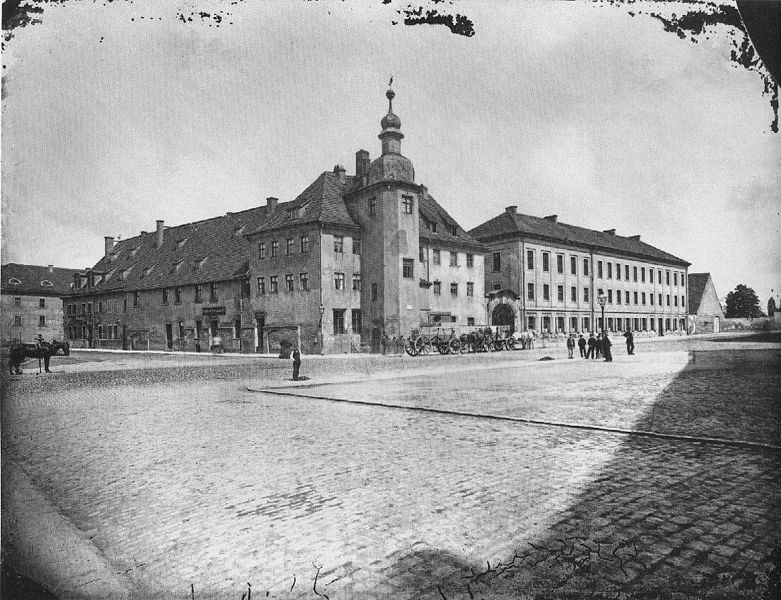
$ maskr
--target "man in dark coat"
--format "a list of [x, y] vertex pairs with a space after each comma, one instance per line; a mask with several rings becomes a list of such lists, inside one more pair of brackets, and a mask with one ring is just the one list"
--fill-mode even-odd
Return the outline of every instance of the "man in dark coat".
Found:
[[299, 381], [299, 375], [301, 363], [301, 355], [300, 351], [297, 346], [292, 352], [293, 366], [293, 381]]
[[612, 362], [611, 343], [608, 336], [606, 330], [603, 335], [602, 342], [602, 351], [605, 357], [605, 362]]
[[632, 332], [630, 328], [624, 335], [626, 339], [627, 352], [629, 356], [634, 354], [634, 340]]
[[592, 332], [587, 342], [588, 346], [588, 350], [586, 356], [586, 358], [594, 359], [596, 351], [596, 340]]
[[595, 358], [597, 359], [601, 358], [601, 357], [603, 350], [603, 336], [602, 332], [597, 334], [596, 345], [595, 349], [596, 351]]
[[578, 345], [580, 353], [581, 358], [587, 358], [586, 346], [587, 344], [585, 339], [583, 335], [581, 333], [578, 340]]

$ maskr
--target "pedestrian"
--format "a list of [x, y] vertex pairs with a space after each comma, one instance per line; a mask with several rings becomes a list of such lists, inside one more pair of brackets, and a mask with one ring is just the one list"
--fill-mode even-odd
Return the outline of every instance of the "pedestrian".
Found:
[[299, 348], [296, 346], [292, 353], [293, 367], [293, 380], [298, 382], [299, 377], [301, 362], [301, 354]]
[[597, 336], [595, 350], [595, 358], [597, 359], [601, 358], [602, 350], [603, 352], [602, 341], [602, 333], [598, 333]]
[[195, 345], [195, 351], [198, 353], [202, 352], [201, 351], [201, 345], [200, 338], [196, 338], [194, 343]]
[[382, 354], [385, 355], [389, 350], [390, 343], [389, 340], [387, 333], [383, 333], [381, 340]]
[[574, 351], [576, 344], [575, 340], [573, 335], [570, 335], [567, 340], [567, 344], [568, 356], [569, 360], [574, 358]]
[[581, 334], [580, 333], [578, 341], [578, 345], [580, 353], [581, 358], [587, 358], [587, 353], [586, 349], [587, 343], [583, 335]]
[[624, 335], [626, 339], [627, 353], [629, 355], [634, 355], [634, 339], [633, 334], [630, 328]]
[[612, 362], [611, 342], [608, 336], [607, 332], [604, 332], [602, 343], [602, 351], [605, 357], [604, 362]]
[[212, 350], [217, 353], [222, 353], [223, 350], [222, 343], [223, 345], [222, 338], [218, 333], [213, 339]]
[[588, 350], [586, 356], [586, 358], [594, 359], [596, 351], [596, 340], [594, 336], [593, 331], [589, 337], [587, 344], [588, 346]]

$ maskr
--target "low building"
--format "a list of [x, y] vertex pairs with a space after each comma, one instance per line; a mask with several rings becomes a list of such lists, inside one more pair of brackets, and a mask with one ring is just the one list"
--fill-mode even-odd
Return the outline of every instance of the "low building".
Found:
[[489, 248], [486, 258], [486, 288], [489, 299], [488, 311], [492, 325], [508, 325], [517, 330], [534, 330], [553, 333], [587, 332], [603, 328], [599, 297], [605, 295], [605, 327], [611, 331], [655, 331], [661, 334], [667, 331], [685, 331], [687, 311], [686, 273], [690, 263], [641, 241], [639, 235], [627, 237], [616, 235], [615, 230], [596, 231], [559, 222], [556, 214], [541, 218], [518, 213], [516, 206], [510, 206], [503, 213], [470, 231], [471, 235]]
[[719, 333], [725, 318], [723, 310], [720, 302], [710, 273], [689, 273], [688, 278], [688, 297], [689, 333]]
[[40, 334], [47, 340], [64, 340], [63, 317], [63, 302], [60, 297], [69, 291], [69, 287], [77, 270], [57, 267], [9, 263], [1, 267], [2, 289], [1, 288], [3, 342], [13, 341], [31, 342]]

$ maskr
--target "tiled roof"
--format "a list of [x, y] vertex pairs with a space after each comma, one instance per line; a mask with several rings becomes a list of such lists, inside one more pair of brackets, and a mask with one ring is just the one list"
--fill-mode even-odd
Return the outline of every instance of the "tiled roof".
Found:
[[709, 279], [710, 279], [710, 273], [689, 273], [687, 280], [688, 287], [687, 291], [688, 299], [688, 310], [689, 314], [696, 314], [698, 310]]
[[686, 267], [691, 263], [643, 242], [636, 238], [621, 236], [571, 225], [543, 218], [517, 213], [511, 213], [507, 211], [473, 229], [469, 233], [475, 238], [483, 242], [495, 237], [510, 234], [520, 234], [543, 240], [591, 247], [604, 251], [615, 252]]
[[[66, 268], [52, 267], [51, 272], [48, 266], [32, 265], [24, 265], [16, 263], [8, 263], [0, 269], [2, 280], [2, 293], [8, 295], [14, 294], [43, 295], [61, 295], [69, 292], [69, 286], [73, 281], [73, 276], [79, 270]], [[53, 285], [41, 285], [45, 282], [49, 282]]]
[[343, 195], [352, 185], [354, 179], [350, 176], [345, 176], [342, 182], [335, 172], [324, 172], [294, 200], [279, 207], [269, 219], [247, 233], [260, 233], [299, 224], [315, 222], [355, 227], [356, 223], [351, 218], [344, 203]]
[[[205, 220], [164, 229], [164, 239], [161, 248], [156, 247], [157, 232], [146, 233], [118, 242], [109, 257], [104, 257], [94, 266], [93, 271], [107, 274], [92, 288], [84, 288], [73, 292], [96, 293], [112, 291], [135, 291], [244, 278], [247, 272], [251, 246], [243, 235], [266, 220], [267, 206], [262, 206], [239, 212], [233, 213]], [[284, 205], [278, 205], [277, 210], [284, 210]]]
[[[419, 207], [420, 221], [420, 236], [435, 241], [456, 243], [469, 245], [482, 252], [486, 251], [486, 247], [462, 229], [458, 223], [425, 191], [420, 197]], [[434, 223], [438, 224], [435, 231], [429, 226]], [[454, 231], [455, 235], [450, 232]]]

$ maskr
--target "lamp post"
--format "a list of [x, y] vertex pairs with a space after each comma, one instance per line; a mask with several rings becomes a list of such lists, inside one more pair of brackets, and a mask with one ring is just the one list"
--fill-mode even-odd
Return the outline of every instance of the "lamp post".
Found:
[[604, 316], [605, 312], [605, 308], [607, 296], [603, 293], [598, 296], [598, 301], [601, 307], [601, 313], [602, 317], [601, 318], [602, 332], [604, 335], [605, 329], [605, 318]]
[[325, 308], [321, 302], [319, 309], [319, 318], [320, 316], [319, 324], [320, 346], [320, 352], [322, 356], [324, 353], [324, 342], [323, 323], [323, 319]]

